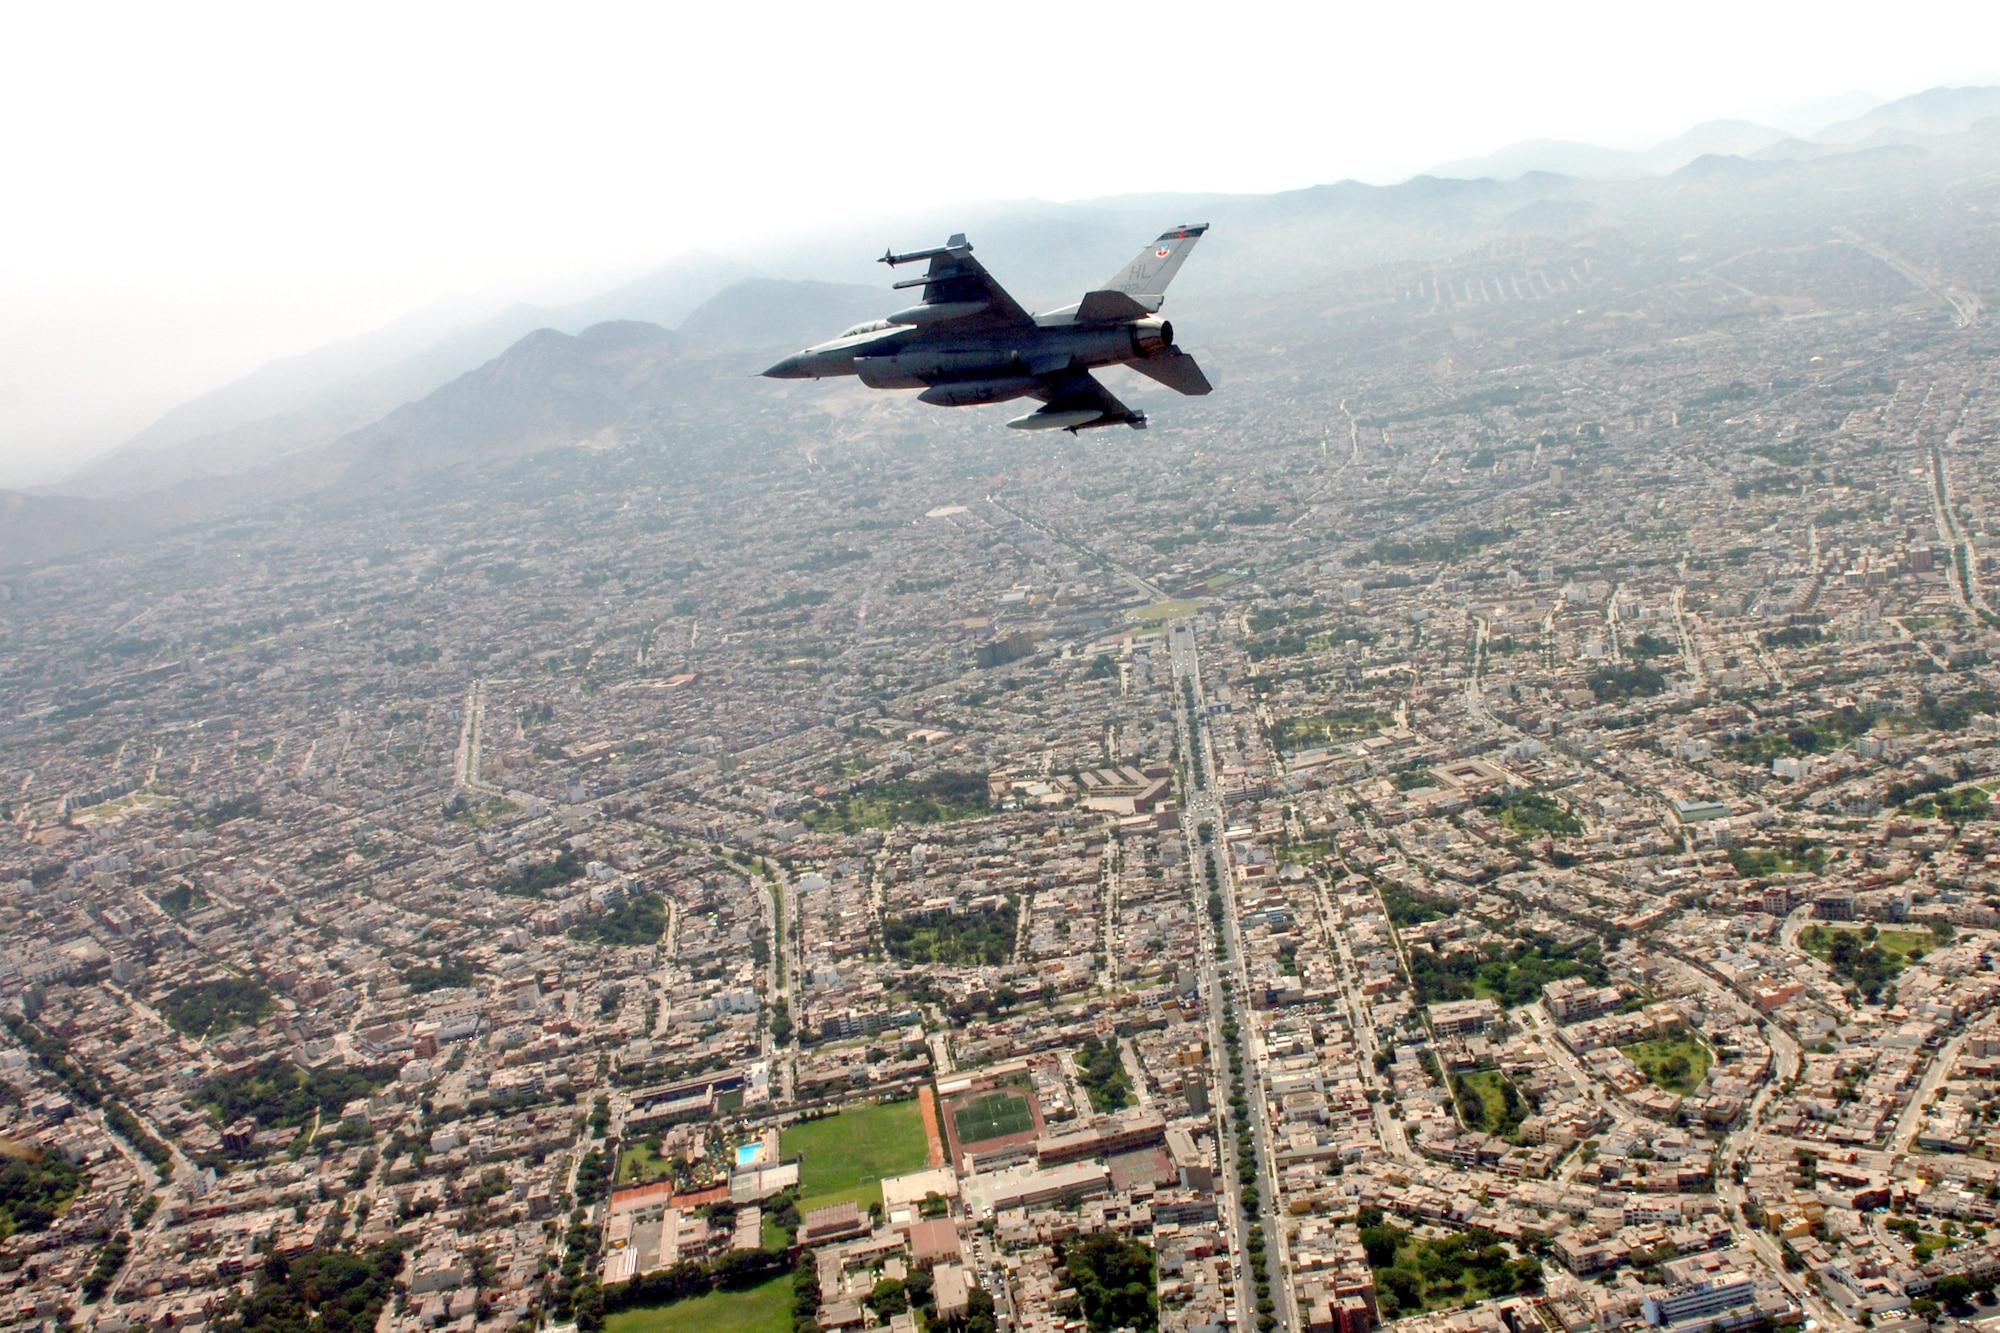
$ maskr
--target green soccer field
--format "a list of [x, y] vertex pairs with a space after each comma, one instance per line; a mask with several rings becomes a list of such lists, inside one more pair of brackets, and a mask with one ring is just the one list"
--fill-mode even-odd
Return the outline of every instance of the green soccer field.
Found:
[[1027, 1099], [1018, 1093], [996, 1091], [984, 1095], [953, 1113], [954, 1127], [961, 1147], [988, 1140], [1032, 1131], [1034, 1127], [1033, 1113]]
[[799, 1158], [801, 1173], [799, 1210], [802, 1214], [812, 1209], [852, 1199], [864, 1209], [881, 1201], [880, 1180], [924, 1168], [928, 1159], [928, 1146], [917, 1101], [854, 1106], [826, 1118], [802, 1122], [782, 1131], [780, 1156], [787, 1160]]

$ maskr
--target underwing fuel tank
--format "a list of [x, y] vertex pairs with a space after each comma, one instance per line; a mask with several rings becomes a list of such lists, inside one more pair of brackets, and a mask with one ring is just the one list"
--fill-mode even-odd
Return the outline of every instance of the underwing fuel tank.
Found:
[[932, 405], [949, 406], [968, 406], [995, 403], [1026, 396], [1036, 388], [1039, 382], [1031, 376], [1020, 376], [936, 383], [918, 395], [919, 401]]
[[1105, 414], [1101, 410], [1089, 408], [1061, 410], [1044, 409], [1009, 421], [1005, 424], [1010, 428], [1029, 431], [1078, 428], [1096, 421]]

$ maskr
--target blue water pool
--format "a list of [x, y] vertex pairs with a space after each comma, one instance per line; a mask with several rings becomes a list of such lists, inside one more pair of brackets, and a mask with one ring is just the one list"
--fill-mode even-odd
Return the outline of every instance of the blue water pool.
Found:
[[753, 1144], [744, 1144], [738, 1146], [736, 1150], [736, 1163], [739, 1168], [747, 1166], [754, 1162], [759, 1152], [759, 1145]]

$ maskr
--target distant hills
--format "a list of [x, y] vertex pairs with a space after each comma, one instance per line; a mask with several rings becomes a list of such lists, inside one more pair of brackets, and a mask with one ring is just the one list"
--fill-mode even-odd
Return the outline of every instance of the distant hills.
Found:
[[740, 263], [711, 255], [695, 253], [581, 303], [549, 309], [517, 304], [493, 312], [448, 305], [421, 311], [374, 332], [272, 363], [174, 409], [131, 440], [86, 465], [53, 489], [64, 493], [102, 497], [135, 494], [205, 476], [227, 476], [325, 445], [493, 358], [526, 334], [543, 327], [576, 331], [607, 320], [632, 319], [672, 326], [749, 271]]
[[[612, 320], [571, 335], [545, 327], [522, 336], [498, 355], [368, 424], [319, 447], [290, 449], [228, 472], [175, 481], [125, 493], [94, 496], [0, 492], [0, 565], [66, 555], [249, 506], [296, 502], [313, 496], [342, 503], [462, 467], [493, 467], [552, 447], [582, 445], [616, 438], [616, 428], [676, 400], [702, 396], [723, 370], [710, 359], [688, 356], [682, 338], [656, 324]], [[184, 456], [189, 446], [161, 450], [162, 460]], [[213, 459], [207, 441], [196, 441], [203, 459]]]
[[[617, 447], [729, 434], [740, 440], [797, 432], [796, 413], [850, 411], [920, 411], [887, 396], [842, 397], [835, 386], [779, 386], [749, 378], [773, 357], [900, 305], [874, 258], [886, 243], [920, 245], [964, 229], [1000, 279], [1031, 309], [1066, 303], [1110, 273], [1160, 227], [1187, 220], [1215, 224], [1198, 258], [1177, 281], [1170, 310], [1184, 337], [1227, 377], [1233, 354], [1249, 376], [1290, 375], [1414, 291], [1437, 290], [1431, 267], [1467, 256], [1562, 251], [1580, 272], [1591, 257], [1650, 243], [1680, 252], [1695, 232], [1743, 244], [1823, 245], [1864, 206], [1928, 207], [1949, 181], [1990, 178], [2000, 166], [2000, 88], [1940, 89], [1876, 107], [1800, 140], [1748, 122], [1713, 122], [1640, 154], [1558, 142], [1522, 145], [1453, 168], [1493, 167], [1477, 175], [1425, 175], [1387, 188], [1349, 181], [1269, 196], [1145, 195], [1063, 204], [1001, 201], [888, 223], [821, 229], [737, 258], [691, 254], [592, 298], [557, 308], [437, 306], [366, 335], [274, 363], [176, 408], [139, 435], [54, 488], [0, 494], [0, 565], [47, 559], [253, 505], [353, 495], [565, 447]], [[872, 429], [892, 417], [849, 417], [846, 426]]]
[[1857, 117], [1829, 125], [1811, 138], [1823, 144], [1857, 144], [1872, 140], [1882, 142], [1881, 136], [1919, 135], [1934, 136], [1954, 134], [1965, 131], [1982, 120], [2000, 116], [2000, 87], [1937, 88], [1881, 105]]
[[672, 393], [681, 363], [681, 339], [658, 325], [637, 321], [614, 321], [593, 325], [574, 337], [547, 327], [528, 334], [492, 360], [340, 440], [315, 470], [348, 489], [364, 489], [467, 463], [488, 463], [554, 446], [586, 442], [629, 417], [636, 406], [657, 404]]
[[1519, 142], [1482, 157], [1455, 160], [1437, 165], [1427, 174], [1454, 179], [1513, 179], [1530, 172], [1549, 172], [1579, 179], [1612, 181], [1666, 175], [1707, 154], [1750, 156], [1787, 139], [1783, 131], [1741, 120], [1720, 120], [1701, 124], [1681, 135], [1643, 151], [1623, 150], [1575, 141], [1541, 139]]
[[1796, 137], [1778, 129], [1741, 120], [1719, 120], [1702, 124], [1646, 150], [1622, 150], [1574, 141], [1538, 139], [1516, 143], [1482, 156], [1449, 161], [1432, 168], [1428, 174], [1455, 179], [1514, 179], [1531, 172], [1549, 172], [1579, 179], [1616, 181], [1668, 175], [1707, 155], [1781, 159], [1803, 159], [1865, 146], [1916, 142], [1925, 137], [1964, 133], [1982, 120], [2000, 116], [2000, 87], [1936, 88], [1875, 107], [1860, 116], [1831, 123], [1808, 136]]
[[802, 346], [828, 338], [854, 324], [883, 316], [891, 304], [881, 287], [759, 278], [737, 282], [694, 310], [678, 328], [682, 338], [695, 345], [721, 350]]

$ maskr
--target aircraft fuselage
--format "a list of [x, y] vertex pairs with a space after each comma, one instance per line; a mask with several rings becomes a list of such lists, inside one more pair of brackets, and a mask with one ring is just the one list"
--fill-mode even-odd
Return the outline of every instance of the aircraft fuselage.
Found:
[[808, 348], [784, 359], [763, 373], [774, 378], [828, 378], [854, 374], [872, 389], [922, 389], [920, 400], [939, 405], [964, 405], [1004, 401], [1029, 395], [1043, 376], [1141, 360], [1173, 345], [1172, 323], [1156, 316], [1121, 323], [1078, 325], [1067, 311], [1039, 318], [1034, 329], [955, 333], [947, 328], [894, 324], [847, 334]]

